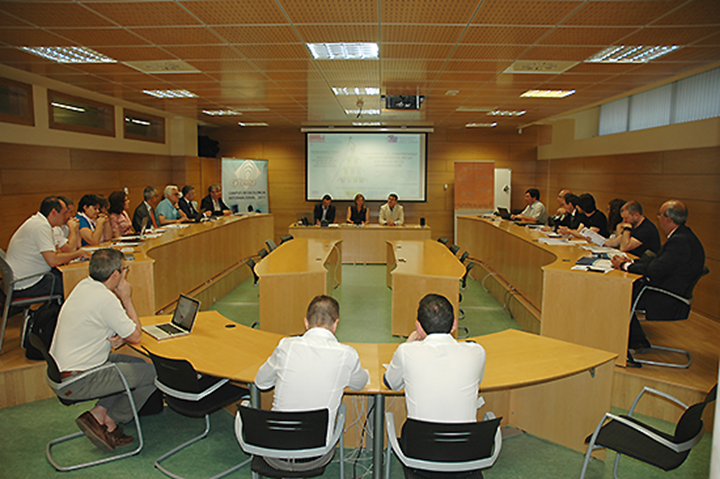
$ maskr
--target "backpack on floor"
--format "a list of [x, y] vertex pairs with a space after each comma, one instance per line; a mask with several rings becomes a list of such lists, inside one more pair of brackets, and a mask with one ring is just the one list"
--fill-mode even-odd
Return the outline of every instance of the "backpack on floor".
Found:
[[22, 335], [22, 344], [26, 351], [26, 358], [33, 360], [44, 360], [42, 353], [29, 342], [29, 333], [34, 333], [38, 335], [49, 351], [56, 326], [61, 306], [57, 300], [52, 300], [42, 304], [38, 309], [27, 311], [27, 317], [24, 324]]

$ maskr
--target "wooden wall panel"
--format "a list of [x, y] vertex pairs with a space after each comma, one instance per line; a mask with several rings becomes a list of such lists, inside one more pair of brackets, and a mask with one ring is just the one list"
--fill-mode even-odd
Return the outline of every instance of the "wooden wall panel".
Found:
[[[112, 152], [73, 148], [34, 146], [3, 143], [0, 147], [0, 197], [3, 207], [0, 211], [0, 247], [6, 249], [12, 235], [22, 222], [37, 211], [43, 198], [52, 195], [65, 195], [77, 203], [82, 195], [90, 193], [108, 195], [113, 191], [128, 187], [131, 203], [130, 214], [142, 200], [142, 190], [150, 184], [162, 191], [167, 184], [176, 183], [181, 186], [188, 183], [198, 187], [201, 179], [199, 158]], [[217, 169], [218, 160], [210, 159], [210, 163]]]

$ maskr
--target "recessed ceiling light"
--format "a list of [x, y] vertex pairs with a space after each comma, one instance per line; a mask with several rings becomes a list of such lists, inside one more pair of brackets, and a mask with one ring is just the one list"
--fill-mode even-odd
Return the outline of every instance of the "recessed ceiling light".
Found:
[[580, 62], [566, 61], [536, 61], [518, 60], [505, 69], [502, 73], [511, 74], [555, 74], [565, 72], [579, 63]]
[[445, 96], [456, 96], [459, 92], [459, 90], [449, 90], [445, 92]]
[[65, 109], [77, 112], [85, 112], [85, 109], [83, 108], [57, 102], [51, 102], [51, 105], [54, 107]]
[[52, 47], [31, 47], [23, 46], [18, 48], [22, 50], [42, 57], [54, 61], [61, 63], [116, 63], [118, 61], [89, 48], [72, 46], [70, 47], [62, 47], [58, 46]]
[[495, 109], [495, 107], [477, 106], [461, 106], [456, 109], [456, 111], [461, 112], [484, 112], [491, 111]]
[[381, 114], [381, 110], [377, 109], [359, 110], [360, 109], [348, 110], [346, 108], [345, 113], [349, 115], [356, 115], [360, 114], [365, 115], [379, 115]]
[[130, 117], [126, 117], [124, 121], [129, 122], [136, 124], [146, 126], [150, 126], [151, 122], [148, 121]]
[[575, 93], [575, 90], [528, 90], [519, 96], [526, 98], [564, 98], [571, 95]]
[[493, 110], [495, 111], [488, 112], [487, 115], [492, 116], [521, 116], [525, 114], [527, 112], [524, 110], [517, 111], [499, 110]]
[[612, 46], [607, 48], [585, 60], [586, 63], [646, 63], [680, 48], [680, 46], [674, 45], [669, 46]]
[[376, 87], [363, 87], [365, 88], [357, 87], [332, 87], [333, 92], [337, 96], [362, 95], [375, 96], [380, 95], [380, 89]]
[[234, 107], [231, 109], [237, 112], [254, 112], [269, 111], [269, 108], [261, 106], [246, 106], [242, 107]]
[[143, 93], [153, 96], [157, 98], [168, 99], [172, 99], [195, 98], [199, 96], [187, 90], [181, 89], [179, 90], [143, 90]]
[[491, 123], [469, 123], [464, 126], [467, 128], [481, 128], [485, 127], [490, 128], [497, 126], [497, 122], [493, 122]]
[[311, 43], [307, 45], [314, 59], [319, 60], [357, 60], [378, 59], [379, 53], [379, 49], [377, 43]]
[[186, 62], [178, 60], [164, 60], [160, 61], [135, 61], [121, 62], [125, 65], [135, 69], [144, 73], [153, 74], [191, 73], [197, 73], [201, 71]]
[[355, 126], [381, 126], [381, 122], [352, 122], [352, 125]]
[[251, 127], [256, 126], [261, 127], [265, 127], [269, 126], [269, 124], [264, 122], [256, 122], [252, 123], [240, 122], [237, 124], [243, 127]]
[[228, 109], [222, 109], [218, 110], [203, 110], [202, 112], [207, 115], [212, 116], [237, 116], [242, 115], [242, 112], [237, 111]]

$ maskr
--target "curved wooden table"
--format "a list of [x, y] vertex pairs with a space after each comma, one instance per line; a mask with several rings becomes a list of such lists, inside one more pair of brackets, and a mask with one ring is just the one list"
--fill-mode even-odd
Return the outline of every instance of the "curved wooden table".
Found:
[[[143, 240], [140, 245], [131, 247], [134, 260], [126, 262], [130, 269], [127, 277], [133, 288], [133, 302], [139, 315], [152, 315], [175, 302], [180, 294], [194, 291], [215, 280], [226, 271], [237, 266], [264, 246], [264, 241], [273, 235], [273, 216], [268, 214], [250, 214], [241, 216], [230, 216], [203, 223], [190, 224], [182, 228], [168, 228], [160, 237]], [[87, 261], [64, 266], [60, 268], [63, 273], [65, 293], [66, 298], [77, 283], [88, 275]], [[102, 245], [110, 248], [112, 241]]]
[[[487, 404], [480, 413], [490, 409], [503, 418], [503, 424], [508, 424], [579, 451], [584, 451], [584, 437], [593, 430], [597, 422], [610, 407], [614, 354], [603, 351], [514, 330], [469, 339], [483, 345], [487, 354], [486, 372], [479, 390]], [[159, 342], [144, 332], [141, 344], [154, 353], [173, 358], [188, 359], [199, 372], [251, 384], [259, 368], [271, 354], [283, 335], [252, 329], [232, 322], [215, 311], [200, 312], [191, 335]], [[361, 392], [345, 391], [354, 396], [374, 396], [376, 410], [384, 411], [384, 396], [401, 396], [402, 392], [391, 391], [383, 385], [384, 364], [389, 364], [397, 344], [348, 343], [358, 351], [362, 365], [370, 374], [370, 383]], [[379, 453], [383, 447], [383, 414], [374, 415], [376, 431], [374, 447], [375, 461], [374, 476], [380, 477], [382, 459]], [[404, 401], [396, 401], [391, 408], [395, 413], [399, 428], [405, 418]], [[143, 325], [169, 321], [170, 316], [150, 316], [141, 318]], [[349, 428], [347, 445], [352, 445], [357, 432]]]
[[308, 305], [315, 296], [322, 294], [329, 294], [341, 283], [342, 269], [342, 241], [336, 240], [293, 239], [280, 245], [256, 265], [255, 272], [259, 276], [260, 300], [260, 328], [265, 331], [290, 335], [304, 333], [304, 326], [297, 318], [304, 318]]
[[386, 226], [374, 224], [359, 227], [347, 224], [340, 224], [336, 226], [321, 227], [317, 226], [306, 226], [290, 225], [288, 232], [296, 238], [331, 240], [341, 240], [343, 244], [343, 263], [361, 263], [382, 264], [386, 262], [386, 241], [417, 240], [431, 239], [431, 228], [427, 226], [422, 227], [418, 225]]
[[450, 300], [455, 311], [458, 311], [459, 293], [459, 281], [465, 273], [465, 269], [456, 256], [444, 245], [436, 241], [427, 239], [422, 241], [387, 241], [386, 279], [388, 287], [392, 287], [392, 334], [398, 336], [408, 336], [415, 328], [418, 304], [425, 295], [431, 293], [441, 294]]
[[471, 258], [481, 261], [489, 271], [499, 276], [536, 309], [540, 325], [523, 326], [540, 335], [612, 352], [617, 355], [616, 364], [625, 367], [633, 281], [637, 279], [637, 275], [613, 270], [606, 274], [571, 270], [577, 259], [589, 253], [575, 245], [546, 245], [538, 242], [538, 238], [545, 236], [540, 232], [516, 225], [512, 222], [466, 216], [458, 218], [458, 243], [469, 251]]

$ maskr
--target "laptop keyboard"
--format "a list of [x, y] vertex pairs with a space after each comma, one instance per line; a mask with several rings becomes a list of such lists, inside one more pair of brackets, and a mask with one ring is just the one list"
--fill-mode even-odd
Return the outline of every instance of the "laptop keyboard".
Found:
[[167, 324], [158, 325], [158, 328], [164, 331], [169, 334], [172, 334], [181, 333], [185, 331], [177, 327], [171, 323], [165, 323]]

